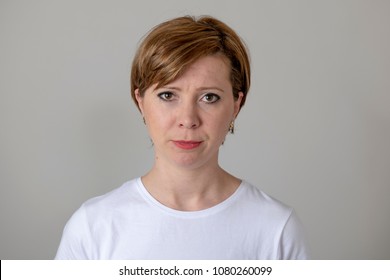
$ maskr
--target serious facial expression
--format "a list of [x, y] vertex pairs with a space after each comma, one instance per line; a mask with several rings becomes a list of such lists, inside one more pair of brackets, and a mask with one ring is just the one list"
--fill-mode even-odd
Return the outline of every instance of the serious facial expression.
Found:
[[147, 89], [142, 97], [136, 90], [136, 97], [155, 148], [156, 164], [167, 164], [182, 168], [198, 168], [218, 164], [218, 154], [219, 148], [224, 141], [230, 125], [238, 113], [243, 94], [239, 92], [239, 97], [234, 99], [230, 77], [230, 66], [228, 61], [223, 55], [211, 55], [199, 59], [187, 68], [185, 72], [177, 79], [162, 87], [158, 88], [154, 85]]

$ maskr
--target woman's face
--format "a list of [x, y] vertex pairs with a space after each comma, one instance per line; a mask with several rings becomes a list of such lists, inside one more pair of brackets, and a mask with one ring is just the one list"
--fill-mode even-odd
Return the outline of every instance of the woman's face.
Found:
[[156, 164], [174, 165], [181, 168], [197, 168], [210, 166], [218, 164], [218, 152], [220, 146], [224, 141], [230, 125], [238, 113], [243, 93], [239, 93], [239, 97], [236, 101], [233, 96], [232, 85], [230, 79], [230, 69], [227, 59], [221, 55], [212, 55], [201, 58], [194, 63], [177, 79], [169, 84], [157, 89], [153, 86], [147, 89], [142, 98], [136, 90], [136, 97], [155, 148]]

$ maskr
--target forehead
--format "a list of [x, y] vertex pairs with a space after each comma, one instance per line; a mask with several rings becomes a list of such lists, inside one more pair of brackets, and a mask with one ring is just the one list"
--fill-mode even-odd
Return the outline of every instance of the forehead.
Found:
[[229, 60], [223, 55], [218, 54], [214, 55], [210, 55], [202, 57], [197, 60], [186, 68], [180, 76], [169, 84], [174, 84], [179, 83], [190, 80], [198, 82], [206, 83], [219, 84], [224, 84], [231, 85], [230, 80], [230, 74], [231, 70]]

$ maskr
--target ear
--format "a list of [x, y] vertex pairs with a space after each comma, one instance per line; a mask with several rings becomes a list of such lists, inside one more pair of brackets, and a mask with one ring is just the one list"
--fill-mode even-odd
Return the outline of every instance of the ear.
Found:
[[137, 101], [138, 106], [142, 114], [143, 115], [144, 115], [143, 102], [143, 98], [140, 94], [138, 87], [136, 90], [135, 88], [135, 97]]
[[244, 95], [243, 92], [239, 92], [238, 94], [238, 98], [234, 101], [234, 118], [236, 118], [240, 110], [240, 107], [242, 99]]

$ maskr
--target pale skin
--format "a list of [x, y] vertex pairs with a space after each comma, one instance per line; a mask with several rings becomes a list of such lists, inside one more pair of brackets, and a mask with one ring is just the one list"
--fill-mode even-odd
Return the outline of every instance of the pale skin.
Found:
[[155, 161], [151, 170], [141, 178], [143, 183], [150, 194], [161, 203], [173, 209], [184, 211], [194, 211], [206, 209], [216, 205], [226, 199], [234, 193], [242, 181], [228, 173], [219, 166], [218, 159], [219, 149], [225, 139], [231, 123], [238, 114], [243, 93], [239, 92], [237, 100], [233, 97], [232, 86], [230, 79], [230, 65], [226, 58], [219, 54], [202, 57], [191, 65], [180, 77], [169, 84], [157, 89], [153, 86], [147, 89], [142, 97], [136, 89], [135, 95], [154, 145], [155, 155]]

